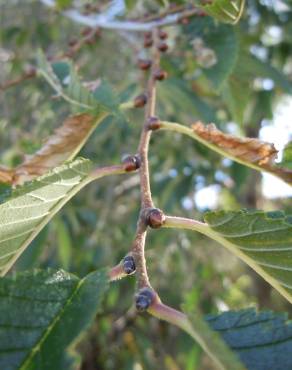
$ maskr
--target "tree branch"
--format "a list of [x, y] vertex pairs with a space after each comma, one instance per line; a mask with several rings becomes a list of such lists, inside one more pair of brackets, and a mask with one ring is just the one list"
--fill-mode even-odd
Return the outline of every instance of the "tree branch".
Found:
[[156, 88], [155, 71], [159, 68], [160, 60], [160, 53], [157, 48], [158, 42], [158, 35], [156, 29], [153, 33], [154, 45], [154, 49], [152, 65], [150, 75], [148, 82], [147, 91], [147, 104], [145, 110], [145, 117], [143, 129], [141, 134], [138, 152], [140, 156], [141, 162], [140, 170], [141, 192], [141, 208], [153, 207], [150, 185], [149, 174], [148, 155], [149, 143], [151, 136], [152, 131], [148, 127], [149, 119], [155, 115], [156, 95]]
[[[166, 15], [164, 18], [149, 22], [143, 23], [144, 22], [128, 21], [120, 21], [109, 19], [102, 14], [92, 16], [88, 15], [83, 15], [75, 9], [70, 9], [62, 11], [63, 15], [77, 23], [94, 28], [98, 27], [108, 29], [120, 30], [133, 31], [148, 31], [154, 28], [178, 23], [181, 19], [195, 15], [199, 15], [203, 12], [199, 9], [193, 8], [195, 9], [187, 10], [178, 13]], [[55, 8], [56, 4], [54, 0], [40, 0], [43, 4], [51, 8]]]
[[146, 210], [153, 207], [153, 203], [151, 193], [149, 174], [148, 153], [150, 137], [152, 131], [149, 129], [148, 124], [149, 119], [155, 114], [156, 94], [156, 86], [155, 71], [159, 68], [160, 60], [160, 52], [157, 47], [159, 42], [158, 29], [152, 30], [153, 44], [153, 57], [151, 70], [147, 86], [147, 103], [145, 109], [145, 116], [143, 128], [141, 133], [138, 151], [141, 163], [139, 172], [140, 178], [141, 200], [141, 209], [138, 221], [136, 235], [134, 242], [131, 249], [131, 253], [135, 261], [137, 278], [139, 288], [147, 287], [151, 287], [147, 272], [145, 256], [145, 242], [147, 234]]

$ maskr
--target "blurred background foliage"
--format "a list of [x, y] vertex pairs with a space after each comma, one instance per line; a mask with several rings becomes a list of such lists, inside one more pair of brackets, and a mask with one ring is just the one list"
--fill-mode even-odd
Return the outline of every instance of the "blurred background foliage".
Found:
[[[170, 77], [159, 85], [157, 114], [164, 119], [188, 125], [197, 120], [216, 123], [223, 131], [257, 138], [263, 127], [273, 126], [275, 107], [292, 94], [292, 13], [287, 0], [248, 0], [242, 20], [235, 26], [219, 23], [208, 17], [195, 17], [178, 25], [167, 27], [169, 50], [161, 60]], [[40, 234], [18, 261], [14, 269], [23, 270], [35, 267], [59, 267], [81, 276], [101, 267], [114, 265], [126, 254], [133, 239], [140, 205], [139, 197], [138, 174], [129, 176], [108, 178], [92, 184], [75, 197]], [[159, 231], [150, 231], [147, 246], [148, 266], [152, 284], [165, 302], [177, 308], [185, 298], [204, 313], [209, 313], [252, 306], [291, 312], [291, 307], [259, 277], [220, 246], [196, 233], [163, 229]], [[153, 135], [150, 151], [151, 182], [155, 205], [169, 214], [202, 219], [203, 212], [209, 209], [228, 209], [257, 208], [265, 210], [282, 209], [289, 214], [292, 210], [291, 200], [280, 197], [270, 199], [262, 196], [262, 175], [223, 158], [189, 139], [173, 133], [158, 132]], [[178, 370], [211, 369], [212, 365], [190, 338], [175, 328], [144, 315], [137, 316], [131, 307], [135, 286], [134, 277], [112, 284], [104, 306], [104, 313], [98, 315], [96, 323], [84, 337], [79, 346], [83, 370], [102, 369], [157, 369]], [[40, 48], [52, 59], [69, 51], [75, 39], [81, 39], [86, 32], [81, 26], [50, 10], [38, 1], [13, 1], [0, 1], [1, 40], [0, 49], [0, 83], [19, 77], [29, 65], [35, 65], [36, 51]], [[33, 153], [70, 112], [70, 107], [63, 101], [53, 97], [51, 88], [41, 78], [34, 78], [0, 92], [0, 142], [1, 164], [11, 166], [18, 164], [25, 154]], [[104, 77], [126, 99], [144, 91], [146, 77], [137, 67], [137, 58], [147, 56], [147, 51], [143, 50], [143, 34], [120, 31], [101, 30], [91, 42], [86, 43], [72, 58], [84, 80], [91, 81]], [[80, 155], [92, 159], [97, 166], [118, 163], [124, 155], [135, 153], [143, 120], [143, 111], [137, 110], [128, 113], [126, 118], [107, 118], [91, 137]], [[126, 16], [134, 18], [147, 13], [154, 14], [170, 5], [185, 3], [185, 1], [126, 1]], [[91, 1], [102, 12], [110, 5], [109, 1]], [[287, 120], [288, 137], [292, 135], [291, 110]], [[90, 7], [83, 1], [79, 9], [86, 13]], [[59, 6], [65, 6], [72, 2], [59, 1]]]

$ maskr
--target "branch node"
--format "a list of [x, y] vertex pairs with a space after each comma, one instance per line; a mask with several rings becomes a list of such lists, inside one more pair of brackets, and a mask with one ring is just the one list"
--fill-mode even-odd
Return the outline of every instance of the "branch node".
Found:
[[157, 294], [153, 289], [146, 287], [139, 290], [135, 297], [135, 304], [136, 308], [139, 312], [143, 312], [147, 310], [157, 299]]
[[161, 129], [161, 122], [158, 117], [152, 116], [153, 117], [149, 117], [147, 121], [147, 126], [148, 130], [153, 130], [151, 131], [158, 130], [160, 127]]
[[165, 223], [165, 219], [166, 219], [164, 214], [163, 211], [157, 208], [146, 208], [143, 213], [142, 217], [144, 217], [145, 224], [148, 226], [149, 226], [154, 229], [160, 228]]
[[146, 105], [148, 98], [147, 100], [147, 96], [146, 94], [142, 94], [137, 96], [136, 96], [134, 100], [134, 107], [137, 108], [142, 108]]
[[142, 70], [146, 71], [151, 67], [152, 63], [153, 62], [149, 59], [139, 59], [138, 62], [138, 67]]
[[158, 81], [162, 81], [166, 79], [168, 75], [166, 71], [165, 70], [157, 69], [157, 70], [153, 72], [155, 73], [153, 75], [154, 79]]

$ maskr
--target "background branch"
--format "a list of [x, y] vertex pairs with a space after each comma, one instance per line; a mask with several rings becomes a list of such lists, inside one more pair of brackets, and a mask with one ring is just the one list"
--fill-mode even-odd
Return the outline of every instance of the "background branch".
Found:
[[[166, 15], [164, 18], [152, 21], [146, 23], [134, 21], [121, 21], [115, 20], [111, 18], [105, 17], [104, 14], [96, 15], [83, 15], [78, 11], [74, 9], [63, 10], [62, 13], [63, 15], [77, 23], [78, 23], [94, 28], [98, 27], [107, 29], [111, 29], [133, 31], [147, 31], [151, 30], [156, 27], [166, 26], [167, 25], [176, 24], [180, 19], [192, 16], [197, 14], [201, 14], [201, 9], [196, 9], [186, 10], [178, 13]], [[56, 4], [54, 0], [40, 0], [43, 4], [51, 8], [55, 8]]]

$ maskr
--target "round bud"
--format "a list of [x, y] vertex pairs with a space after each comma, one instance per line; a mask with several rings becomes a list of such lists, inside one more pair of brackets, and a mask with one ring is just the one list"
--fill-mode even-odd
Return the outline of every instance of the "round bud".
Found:
[[81, 32], [82, 36], [87, 36], [91, 33], [92, 29], [91, 27], [86, 27], [82, 29]]
[[136, 269], [134, 258], [130, 255], [127, 255], [123, 260], [123, 268], [125, 273], [129, 275], [134, 273]]
[[148, 31], [144, 33], [144, 39], [148, 39], [152, 38], [152, 32], [150, 31]]
[[74, 39], [69, 40], [68, 45], [71, 47], [75, 46], [78, 42], [78, 40], [76, 38], [72, 38]]
[[162, 52], [166, 52], [168, 50], [168, 46], [167, 43], [163, 42], [160, 42], [158, 45], [158, 49]]
[[189, 19], [187, 17], [183, 17], [185, 18], [180, 19], [179, 23], [180, 23], [184, 25], [190, 24], [189, 23]]
[[137, 108], [141, 108], [145, 106], [147, 102], [147, 96], [146, 94], [142, 94], [135, 97], [134, 102], [134, 107]]
[[143, 59], [139, 59], [138, 61], [138, 65], [141, 70], [147, 70], [151, 67], [152, 61], [150, 60]]
[[89, 3], [85, 3], [84, 6], [85, 9], [87, 10], [91, 10], [91, 4]]
[[202, 17], [208, 16], [207, 15], [207, 14], [204, 10], [200, 9], [198, 9], [197, 14], [197, 16]]
[[161, 40], [164, 40], [168, 38], [168, 36], [167, 32], [164, 31], [160, 29], [159, 32], [159, 34], [158, 35]]
[[167, 78], [167, 72], [163, 70], [159, 70], [161, 69], [158, 70], [154, 72], [154, 76], [155, 80], [161, 81]]
[[123, 159], [124, 168], [126, 172], [131, 172], [136, 170], [140, 168], [140, 164], [141, 164], [140, 158], [136, 155], [132, 156], [127, 156], [127, 157]]
[[159, 118], [157, 117], [152, 116], [151, 118], [150, 116], [147, 122], [147, 126], [149, 130], [156, 130], [160, 128], [161, 126], [161, 124]]
[[100, 37], [102, 33], [101, 29], [97, 27], [94, 34], [95, 38], [99, 38]]
[[24, 70], [25, 76], [28, 77], [35, 77], [37, 73], [37, 68], [31, 65], [27, 65]]
[[91, 35], [90, 37], [86, 37], [84, 40], [84, 43], [88, 45], [93, 45], [95, 42], [94, 37], [93, 39]]
[[135, 301], [136, 309], [141, 312], [146, 311], [151, 305], [153, 303], [155, 298], [155, 294], [153, 290], [149, 288], [142, 288], [137, 294], [135, 297]]
[[159, 228], [164, 224], [165, 220], [165, 216], [161, 209], [155, 208], [151, 208], [147, 210], [146, 209], [145, 220], [146, 224], [152, 228], [157, 229], [155, 228]]
[[153, 39], [151, 38], [145, 38], [144, 41], [144, 47], [146, 48], [150, 48], [153, 44]]

